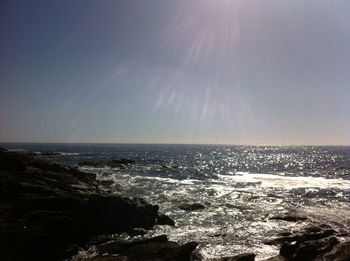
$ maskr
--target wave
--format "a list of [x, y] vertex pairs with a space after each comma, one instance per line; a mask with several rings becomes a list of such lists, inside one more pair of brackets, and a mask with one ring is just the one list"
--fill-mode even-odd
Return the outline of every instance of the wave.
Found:
[[281, 187], [286, 189], [305, 188], [319, 188], [323, 189], [332, 188], [345, 189], [350, 189], [350, 181], [339, 178], [340, 179], [329, 179], [321, 177], [301, 176], [293, 177], [295, 176], [284, 176], [272, 174], [255, 173], [241, 172], [237, 172], [236, 175], [223, 175], [219, 174], [218, 177], [223, 180], [246, 183], [259, 183], [263, 187]]
[[35, 153], [43, 156], [61, 156], [65, 157], [72, 156], [79, 156], [80, 154], [81, 153], [73, 152], [37, 152]]

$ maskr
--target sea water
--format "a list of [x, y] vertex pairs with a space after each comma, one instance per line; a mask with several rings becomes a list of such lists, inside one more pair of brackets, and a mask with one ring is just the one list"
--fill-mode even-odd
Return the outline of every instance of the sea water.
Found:
[[[82, 171], [96, 173], [99, 180], [109, 181], [113, 192], [142, 197], [154, 204], [158, 204], [161, 210], [176, 221], [176, 227], [158, 226], [150, 233], [154, 235], [166, 233], [171, 240], [181, 243], [196, 241], [200, 243], [198, 251], [207, 259], [223, 256], [228, 256], [248, 252], [257, 253], [257, 260], [278, 254], [278, 247], [262, 244], [279, 232], [292, 231], [310, 223], [321, 223], [329, 225], [338, 230], [349, 231], [350, 225], [350, 147], [322, 146], [242, 146], [216, 145], [171, 145], [105, 144], [0, 144], [10, 149], [36, 152], [40, 157], [74, 166], [83, 161], [105, 161], [124, 158], [135, 160], [135, 164], [122, 168], [97, 168], [78, 166]], [[269, 219], [273, 216], [290, 212], [308, 217], [307, 221], [297, 222], [290, 222]], [[202, 203], [206, 209], [194, 211], [185, 211], [178, 208], [179, 204], [186, 203]]]

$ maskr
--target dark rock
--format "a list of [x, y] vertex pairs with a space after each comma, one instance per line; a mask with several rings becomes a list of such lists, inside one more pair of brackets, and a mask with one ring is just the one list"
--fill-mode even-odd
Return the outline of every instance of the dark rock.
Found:
[[264, 260], [265, 261], [288, 261], [288, 259], [280, 255], [278, 256], [272, 257], [268, 259]]
[[328, 237], [326, 238], [314, 240], [298, 241], [294, 244], [286, 243], [283, 244], [280, 250], [280, 254], [290, 260], [295, 261], [307, 261], [312, 260], [318, 256], [330, 251], [333, 247], [339, 243], [336, 237]]
[[309, 232], [313, 232], [313, 233], [322, 231], [322, 228], [320, 226], [314, 225], [310, 225], [306, 226], [302, 229]]
[[[161, 258], [164, 254], [168, 252], [172, 249], [178, 249], [179, 247], [178, 243], [167, 241], [162, 241], [158, 242], [151, 242], [137, 245], [130, 248], [120, 253], [121, 257], [122, 256], [128, 257], [128, 260], [138, 259], [145, 260], [154, 260], [156, 257], [156, 260], [164, 260], [164, 258]], [[176, 259], [179, 260], [183, 260], [181, 259]]]
[[217, 259], [214, 260], [216, 261], [253, 261], [255, 260], [255, 256], [257, 256], [253, 253], [244, 253], [246, 254], [242, 254], [230, 257], [224, 257]]
[[46, 156], [60, 156], [63, 154], [59, 152], [41, 152], [41, 155]]
[[159, 214], [157, 218], [157, 224], [160, 225], [166, 225], [175, 226], [175, 221], [168, 216], [163, 214]]
[[298, 245], [294, 243], [295, 244], [288, 243], [290, 242], [287, 242], [283, 243], [280, 249], [280, 250], [279, 254], [284, 257], [290, 259], [292, 258], [298, 247]]
[[135, 161], [130, 159], [120, 159], [120, 160], [102, 161], [84, 161], [77, 164], [80, 166], [87, 166], [99, 168], [105, 167], [116, 168], [122, 168], [126, 166], [131, 165], [135, 163]]
[[142, 261], [140, 260], [148, 261], [152, 260], [156, 261], [191, 261], [192, 253], [196, 248], [198, 244], [194, 242], [190, 242], [181, 246], [174, 242], [168, 241], [167, 236], [164, 235], [138, 240], [128, 241], [130, 240], [121, 240], [113, 239], [108, 242], [95, 246], [99, 255], [91, 260], [121, 260], [128, 261], [135, 260]]
[[124, 165], [129, 165], [137, 163], [133, 160], [127, 159], [121, 159], [119, 160], [112, 160], [108, 162], [107, 161], [107, 166], [113, 167], [114, 166], [119, 167], [117, 166]]
[[[271, 239], [263, 241], [264, 244], [271, 245], [276, 245], [288, 242], [298, 241], [301, 242], [309, 240], [313, 240], [325, 238], [330, 236], [336, 234], [336, 231], [332, 229], [321, 230], [319, 226], [316, 230], [316, 227], [312, 228], [309, 226], [307, 227], [295, 234], [291, 234], [288, 236], [284, 236]], [[312, 231], [318, 231], [316, 232], [310, 232]]]
[[198, 203], [194, 203], [190, 204], [188, 203], [184, 203], [177, 206], [180, 208], [178, 209], [191, 211], [196, 210], [203, 209], [206, 207], [202, 204]]
[[92, 246], [101, 245], [105, 243], [109, 242], [113, 240], [113, 236], [110, 234], [101, 234], [103, 235], [98, 235], [91, 237], [89, 241], [86, 246], [89, 248]]
[[101, 180], [100, 183], [101, 181], [101, 185], [106, 186], [110, 186], [114, 184], [114, 181], [112, 180]]
[[325, 253], [329, 251], [333, 248], [333, 246], [337, 245], [339, 242], [336, 237], [330, 237], [325, 239], [317, 240], [312, 240], [303, 242], [299, 244], [292, 258], [293, 261], [307, 261], [312, 260], [317, 257], [317, 256]]
[[277, 215], [279, 216], [274, 216], [269, 219], [276, 220], [280, 220], [292, 222], [302, 221], [307, 220], [307, 217], [303, 216], [291, 215], [280, 215], [282, 216]]
[[[27, 154], [8, 151], [0, 151], [0, 243], [2, 250], [0, 254], [0, 260], [61, 260], [67, 254], [66, 250], [69, 246], [86, 244], [91, 237], [100, 234], [125, 232], [135, 228], [152, 228], [157, 222], [164, 223], [171, 223], [171, 219], [159, 214], [159, 206], [149, 204], [145, 200], [138, 198], [133, 199], [113, 194], [108, 194], [99, 189], [95, 174], [82, 173], [77, 169], [46, 161]], [[129, 160], [122, 160], [122, 164], [133, 164]]]
[[194, 242], [189, 242], [177, 248], [170, 249], [162, 259], [165, 261], [176, 261], [181, 260], [186, 261], [190, 261], [191, 259], [192, 252], [195, 250], [198, 245], [198, 243]]
[[337, 245], [329, 252], [318, 258], [317, 261], [350, 261], [350, 242], [344, 242]]
[[147, 231], [145, 229], [141, 228], [135, 228], [133, 229], [132, 229], [128, 231], [126, 231], [126, 234], [132, 237], [138, 236], [142, 235], [140, 236], [147, 234]]
[[14, 153], [15, 152], [10, 152], [4, 151], [6, 152], [0, 152], [1, 153], [0, 160], [0, 170], [11, 171], [22, 171], [26, 169], [26, 165], [20, 154]]
[[101, 168], [105, 166], [105, 163], [101, 162], [87, 161], [82, 161], [84, 162], [79, 162], [78, 165], [81, 166], [88, 166], [92, 167]]
[[124, 232], [137, 227], [148, 229], [152, 228], [156, 223], [156, 218], [158, 217], [158, 213], [154, 211], [156, 209], [149, 205], [136, 204], [133, 199], [110, 195], [102, 195], [96, 194], [89, 197], [89, 205], [96, 224], [97, 231], [99, 234]]
[[65, 260], [75, 255], [77, 255], [80, 249], [80, 246], [76, 244], [71, 244], [73, 245], [69, 245], [65, 250], [63, 256]]
[[98, 247], [99, 252], [102, 254], [107, 254], [111, 255], [112, 254], [116, 254], [120, 253], [124, 251], [125, 252], [130, 248], [132, 248], [136, 246], [143, 245], [151, 243], [160, 242], [168, 242], [167, 236], [165, 235], [162, 235], [158, 236], [146, 239], [130, 241], [124, 240], [116, 240], [103, 244]]
[[322, 239], [330, 236], [336, 234], [336, 231], [332, 229], [329, 229], [315, 233], [306, 233], [299, 237], [298, 240], [299, 241], [303, 242], [304, 241], [313, 240]]

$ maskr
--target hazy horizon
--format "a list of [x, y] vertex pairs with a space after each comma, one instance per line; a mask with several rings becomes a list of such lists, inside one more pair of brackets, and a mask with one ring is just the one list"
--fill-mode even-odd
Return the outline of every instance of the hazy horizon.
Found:
[[240, 144], [228, 143], [152, 143], [130, 142], [30, 142], [20, 141], [16, 142], [6, 141], [4, 142], [0, 141], [0, 145], [4, 145], [9, 144], [9, 145], [14, 144], [20, 145], [21, 144], [31, 144], [35, 145], [36, 144], [40, 145], [42, 144], [63, 145], [67, 144], [68, 145], [199, 145], [208, 146], [212, 145], [223, 146], [242, 146], [265, 147], [263, 146], [270, 147], [281, 147], [279, 146], [286, 147], [290, 146], [301, 147], [350, 147], [350, 144], [276, 144], [256, 144], [244, 143]]
[[0, 30], [3, 40], [0, 51], [0, 143], [12, 142], [31, 143], [98, 143], [270, 145], [350, 145], [350, 1], [301, 1], [189, 0], [167, 1], [142, 0], [98, 1], [87, 0], [67, 1], [30, 1], [4, 0], [0, 5]]

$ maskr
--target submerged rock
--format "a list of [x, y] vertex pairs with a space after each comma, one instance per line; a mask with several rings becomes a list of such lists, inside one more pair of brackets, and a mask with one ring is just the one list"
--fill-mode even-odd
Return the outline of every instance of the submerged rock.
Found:
[[99, 168], [107, 167], [114, 168], [123, 168], [126, 166], [127, 166], [137, 163], [133, 160], [129, 159], [122, 159], [118, 160], [102, 161], [83, 161], [77, 164], [80, 166], [87, 166]]
[[191, 203], [193, 204], [188, 203], [184, 203], [177, 206], [180, 208], [178, 209], [191, 211], [196, 210], [203, 209], [206, 207], [203, 204], [199, 203]]
[[304, 216], [292, 215], [279, 215], [277, 216], [273, 216], [269, 219], [274, 220], [280, 220], [292, 222], [303, 221], [308, 219], [308, 218]]
[[105, 166], [105, 163], [101, 162], [91, 161], [81, 161], [83, 162], [79, 162], [78, 165], [81, 166], [87, 166], [92, 167], [101, 168]]

